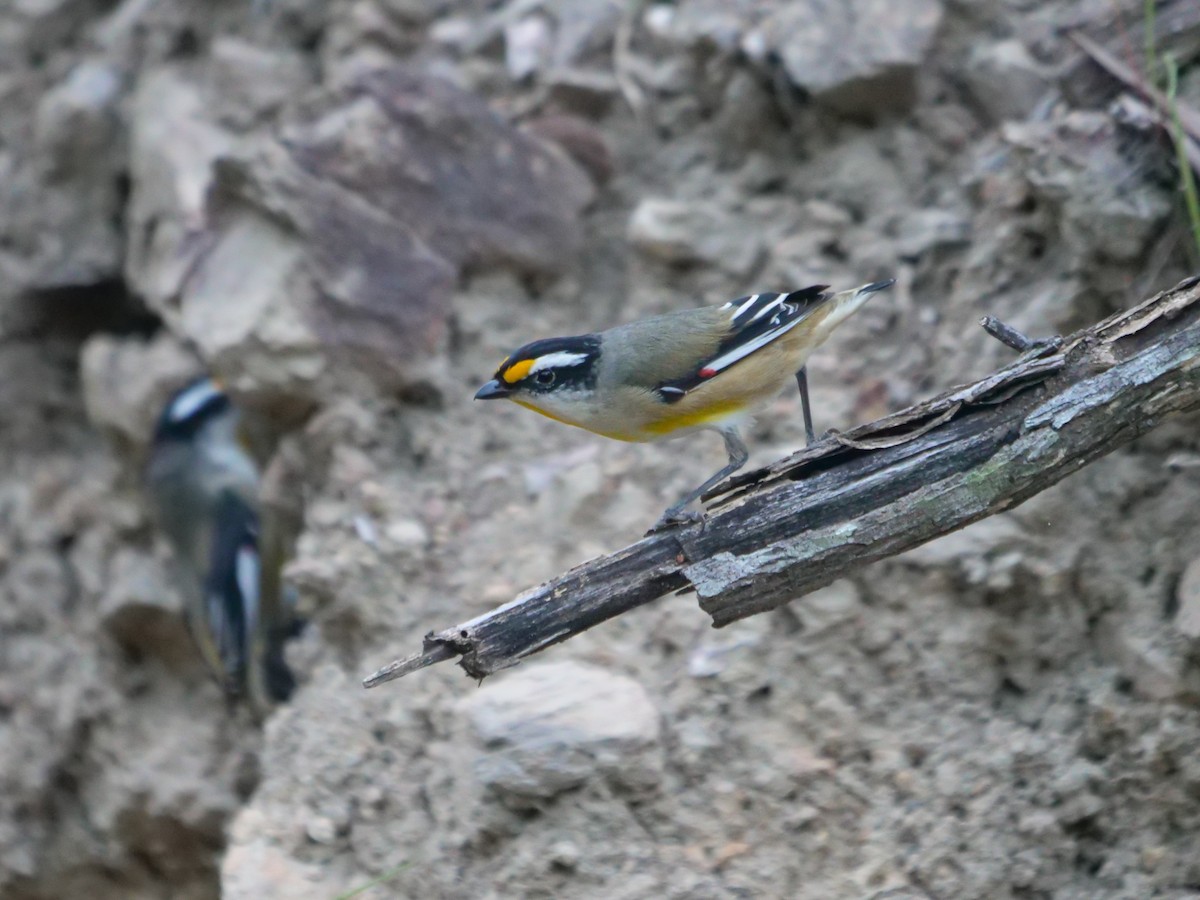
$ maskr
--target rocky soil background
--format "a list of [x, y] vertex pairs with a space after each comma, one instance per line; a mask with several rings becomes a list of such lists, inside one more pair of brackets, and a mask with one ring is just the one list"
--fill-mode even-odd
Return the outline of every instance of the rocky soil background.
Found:
[[[1142, 3], [1093, 0], [682, 0], [676, 4], [593, 0], [211, 0], [14, 0], [0, 9], [0, 879], [0, 898], [333, 898], [382, 876], [362, 897], [1184, 898], [1200, 895], [1200, 421], [1174, 421], [1015, 510], [858, 574], [776, 612], [714, 632], [690, 597], [667, 597], [477, 686], [446, 665], [366, 693], [359, 679], [438, 628], [483, 611], [578, 562], [634, 541], [669, 501], [721, 461], [715, 437], [652, 447], [605, 442], [518, 409], [473, 406], [470, 395], [515, 344], [761, 290], [898, 278], [811, 362], [819, 429], [861, 422], [989, 370], [1010, 355], [975, 324], [991, 312], [1034, 336], [1074, 328], [1171, 285], [1193, 269], [1169, 146], [1122, 106], [1122, 88], [1083, 58], [1066, 33], [1076, 27], [1139, 64]], [[185, 634], [166, 548], [150, 527], [137, 484], [152, 421], [167, 391], [200, 367], [219, 373], [242, 405], [269, 423], [272, 498], [303, 523], [288, 574], [311, 620], [288, 654], [301, 688], [261, 727], [222, 700]], [[1200, 25], [1189, 2], [1160, 3], [1161, 42], [1184, 63], [1179, 97], [1200, 109]], [[803, 443], [798, 403], [788, 394], [753, 429], [751, 462], [766, 462]]]

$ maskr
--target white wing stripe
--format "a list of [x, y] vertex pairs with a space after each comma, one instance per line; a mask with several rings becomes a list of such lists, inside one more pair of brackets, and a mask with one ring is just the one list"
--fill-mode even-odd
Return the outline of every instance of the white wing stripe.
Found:
[[260, 570], [258, 554], [252, 547], [241, 547], [237, 552], [235, 563], [235, 573], [238, 586], [242, 595], [247, 624], [247, 632], [252, 634], [256, 626], [259, 601], [259, 586]]
[[786, 295], [781, 294], [774, 300], [767, 304], [750, 319], [751, 323], [758, 320], [783, 303]]
[[782, 327], [765, 333], [746, 343], [733, 349], [705, 365], [705, 369], [718, 372], [747, 356], [786, 333], [803, 321], [805, 317], [799, 317], [791, 320]]
[[751, 296], [739, 306], [731, 318], [735, 320], [756, 303], [761, 295], [759, 294], [755, 294]]

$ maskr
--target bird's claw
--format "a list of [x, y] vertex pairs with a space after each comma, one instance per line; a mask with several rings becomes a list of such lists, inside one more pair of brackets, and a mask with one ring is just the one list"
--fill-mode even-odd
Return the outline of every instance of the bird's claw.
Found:
[[649, 536], [674, 527], [701, 523], [705, 520], [705, 516], [702, 512], [695, 510], [688, 510], [668, 509], [652, 527], [647, 531], [645, 536]]

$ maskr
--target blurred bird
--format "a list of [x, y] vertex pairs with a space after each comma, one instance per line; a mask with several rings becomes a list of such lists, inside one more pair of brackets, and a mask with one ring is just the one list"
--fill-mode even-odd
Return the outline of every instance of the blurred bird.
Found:
[[283, 644], [298, 631], [294, 599], [286, 593], [281, 583], [282, 545], [270, 528], [265, 535], [259, 512], [259, 470], [242, 441], [239, 413], [218, 384], [205, 376], [186, 385], [171, 397], [157, 423], [145, 476], [147, 491], [158, 523], [192, 583], [185, 586], [187, 623], [205, 661], [229, 697], [245, 697], [257, 714], [265, 714], [274, 703], [288, 699], [295, 687], [294, 677], [284, 661]]
[[508, 399], [548, 417], [614, 439], [638, 442], [654, 441], [704, 429], [715, 430], [723, 436], [729, 463], [667, 510], [653, 529], [700, 517], [684, 513], [688, 505], [744, 465], [749, 455], [738, 429], [771, 400], [794, 375], [800, 390], [807, 441], [814, 440], [805, 364], [810, 354], [873, 294], [894, 284], [891, 279], [832, 294], [822, 284], [789, 293], [759, 293], [718, 305], [669, 313], [596, 333], [534, 341], [519, 348], [502, 362], [492, 380], [481, 386], [474, 399]]

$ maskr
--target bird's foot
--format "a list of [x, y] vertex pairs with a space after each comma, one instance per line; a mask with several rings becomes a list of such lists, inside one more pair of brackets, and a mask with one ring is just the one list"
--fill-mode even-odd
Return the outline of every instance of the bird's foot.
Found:
[[672, 508], [667, 510], [653, 526], [646, 532], [647, 536], [679, 526], [701, 523], [705, 520], [705, 515], [701, 511]]

